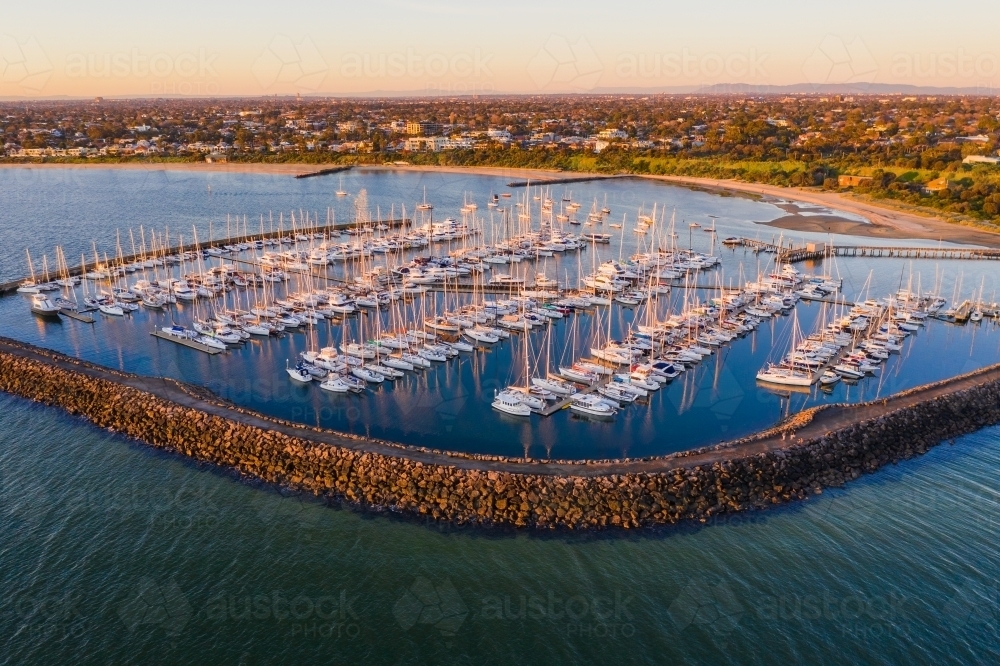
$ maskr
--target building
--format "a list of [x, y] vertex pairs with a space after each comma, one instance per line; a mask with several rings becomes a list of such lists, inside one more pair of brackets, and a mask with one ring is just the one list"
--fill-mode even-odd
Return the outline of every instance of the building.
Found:
[[430, 137], [409, 137], [404, 143], [404, 150], [411, 152], [438, 152], [444, 149], [448, 142], [447, 138], [439, 136], [434, 136]]
[[431, 136], [439, 134], [443, 131], [443, 124], [426, 121], [408, 121], [406, 125], [406, 133], [412, 136]]
[[621, 140], [626, 139], [628, 136], [625, 131], [618, 129], [605, 129], [598, 132], [598, 137], [606, 141]]
[[996, 157], [979, 155], [969, 155], [963, 159], [963, 164], [990, 164], [995, 165], [1000, 164], [1000, 157]]
[[961, 143], [969, 142], [976, 143], [990, 143], [990, 137], [986, 135], [981, 134], [979, 135], [956, 137], [955, 140], [956, 142]]
[[840, 175], [838, 178], [838, 186], [842, 188], [853, 187], [870, 184], [872, 183], [873, 178], [868, 176], [846, 175]]
[[508, 143], [513, 139], [509, 131], [505, 129], [487, 129], [487, 137], [491, 140], [503, 143]]

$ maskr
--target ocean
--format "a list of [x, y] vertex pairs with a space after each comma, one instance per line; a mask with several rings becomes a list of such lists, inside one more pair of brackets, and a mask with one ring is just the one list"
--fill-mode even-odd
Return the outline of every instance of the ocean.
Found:
[[[0, 394], [0, 663], [994, 663], [1000, 658], [1000, 427], [958, 439], [807, 501], [715, 521], [631, 532], [596, 533], [472, 529], [329, 505], [240, 478], [99, 430], [79, 418]], [[417, 402], [406, 425], [415, 442], [437, 442], [440, 447], [546, 454], [546, 437], [553, 457], [663, 453], [754, 429], [809, 400], [856, 399], [848, 394], [797, 398], [799, 402], [758, 390], [744, 375], [766, 359], [773, 340], [786, 340], [789, 317], [737, 342], [686, 393], [682, 382], [665, 389], [649, 407], [631, 407], [607, 432], [586, 421], [538, 420], [509, 427], [488, 410], [469, 386], [524, 353], [517, 345], [347, 407], [341, 417], [307, 414], [313, 395], [281, 401], [276, 378], [285, 357], [306, 347], [305, 335], [210, 359], [172, 346], [163, 350], [139, 320], [51, 325], [32, 319], [18, 296], [0, 300], [0, 333], [136, 372], [171, 374], [285, 416], [298, 405], [301, 417], [335, 427], [353, 405], [354, 432], [380, 427], [388, 437], [404, 400], [471, 394], [461, 408], [442, 413]], [[0, 169], [0, 204], [5, 214], [0, 268], [6, 280], [24, 274], [26, 245], [37, 258], [57, 244], [86, 252], [91, 240], [107, 247], [116, 231], [168, 223], [217, 229], [227, 215], [317, 211], [339, 205], [332, 195], [338, 179], [294, 181], [286, 176]], [[956, 327], [933, 321], [877, 380], [855, 387], [869, 397], [998, 361], [998, 340], [991, 326]], [[678, 208], [678, 219], [717, 214], [720, 236], [774, 231], [754, 224], [781, 216], [773, 205], [648, 183], [629, 184], [630, 195], [597, 184], [572, 184], [574, 198], [604, 204], [631, 217], [642, 202]], [[968, 262], [838, 260], [847, 294], [883, 297], [919, 275], [925, 288], [940, 282], [942, 296], [990, 294], [997, 278], [989, 266]], [[500, 192], [504, 179], [450, 175], [349, 174], [344, 185], [388, 206], [421, 200], [424, 184], [442, 215], [473, 191], [482, 204], [490, 190]], [[756, 264], [757, 258], [734, 254], [726, 260], [725, 276]], [[252, 373], [269, 378], [242, 390], [226, 388]], [[801, 306], [799, 320], [807, 327], [819, 306]], [[503, 427], [527, 429], [527, 445]], [[691, 240], [708, 250], [706, 234]]]

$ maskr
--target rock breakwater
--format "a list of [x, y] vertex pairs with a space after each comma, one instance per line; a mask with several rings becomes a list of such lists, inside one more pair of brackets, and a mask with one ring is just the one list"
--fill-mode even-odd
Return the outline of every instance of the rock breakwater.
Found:
[[690, 520], [705, 521], [724, 514], [758, 509], [802, 498], [903, 459], [922, 454], [936, 444], [1000, 422], [1000, 365], [862, 405], [841, 405], [808, 410], [766, 432], [717, 446], [665, 457], [611, 461], [542, 461], [453, 454], [406, 447], [271, 419], [224, 402], [204, 391], [172, 380], [142, 377], [105, 368], [15, 341], [0, 339], [0, 390], [60, 408], [102, 427], [169, 451], [238, 471], [242, 475], [355, 505], [465, 524], [550, 528], [635, 528]]

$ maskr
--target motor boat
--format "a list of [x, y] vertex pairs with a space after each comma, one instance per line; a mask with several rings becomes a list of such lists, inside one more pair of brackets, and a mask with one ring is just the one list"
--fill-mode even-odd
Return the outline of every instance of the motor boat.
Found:
[[307, 383], [312, 381], [313, 377], [304, 363], [300, 363], [293, 367], [286, 367], [286, 371], [293, 381], [301, 383]]
[[32, 295], [30, 309], [35, 314], [44, 317], [58, 317], [60, 312], [60, 307], [43, 294], [37, 292]]
[[505, 390], [497, 393], [491, 407], [497, 410], [511, 415], [527, 417], [531, 416], [531, 409], [521, 401], [521, 395], [511, 390]]

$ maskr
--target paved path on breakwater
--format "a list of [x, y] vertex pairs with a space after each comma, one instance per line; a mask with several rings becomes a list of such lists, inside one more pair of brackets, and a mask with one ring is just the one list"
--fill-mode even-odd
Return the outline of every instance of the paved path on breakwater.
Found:
[[[856, 405], [839, 404], [813, 409], [793, 416], [790, 422], [745, 438], [711, 447], [654, 458], [595, 461], [543, 461], [452, 453], [402, 445], [293, 423], [265, 416], [222, 401], [204, 389], [166, 378], [147, 377], [125, 373], [0, 336], [0, 353], [22, 357], [134, 388], [186, 407], [255, 427], [277, 431], [287, 435], [354, 450], [402, 458], [427, 464], [454, 466], [458, 468], [526, 474], [587, 477], [609, 475], [660, 472], [707, 465], [793, 447], [798, 441], [821, 437], [830, 432], [875, 419], [888, 413], [983, 384], [1000, 380], [1000, 364], [950, 379], [916, 388], [882, 400]], [[793, 424], [811, 413], [812, 419], [796, 429]]]

